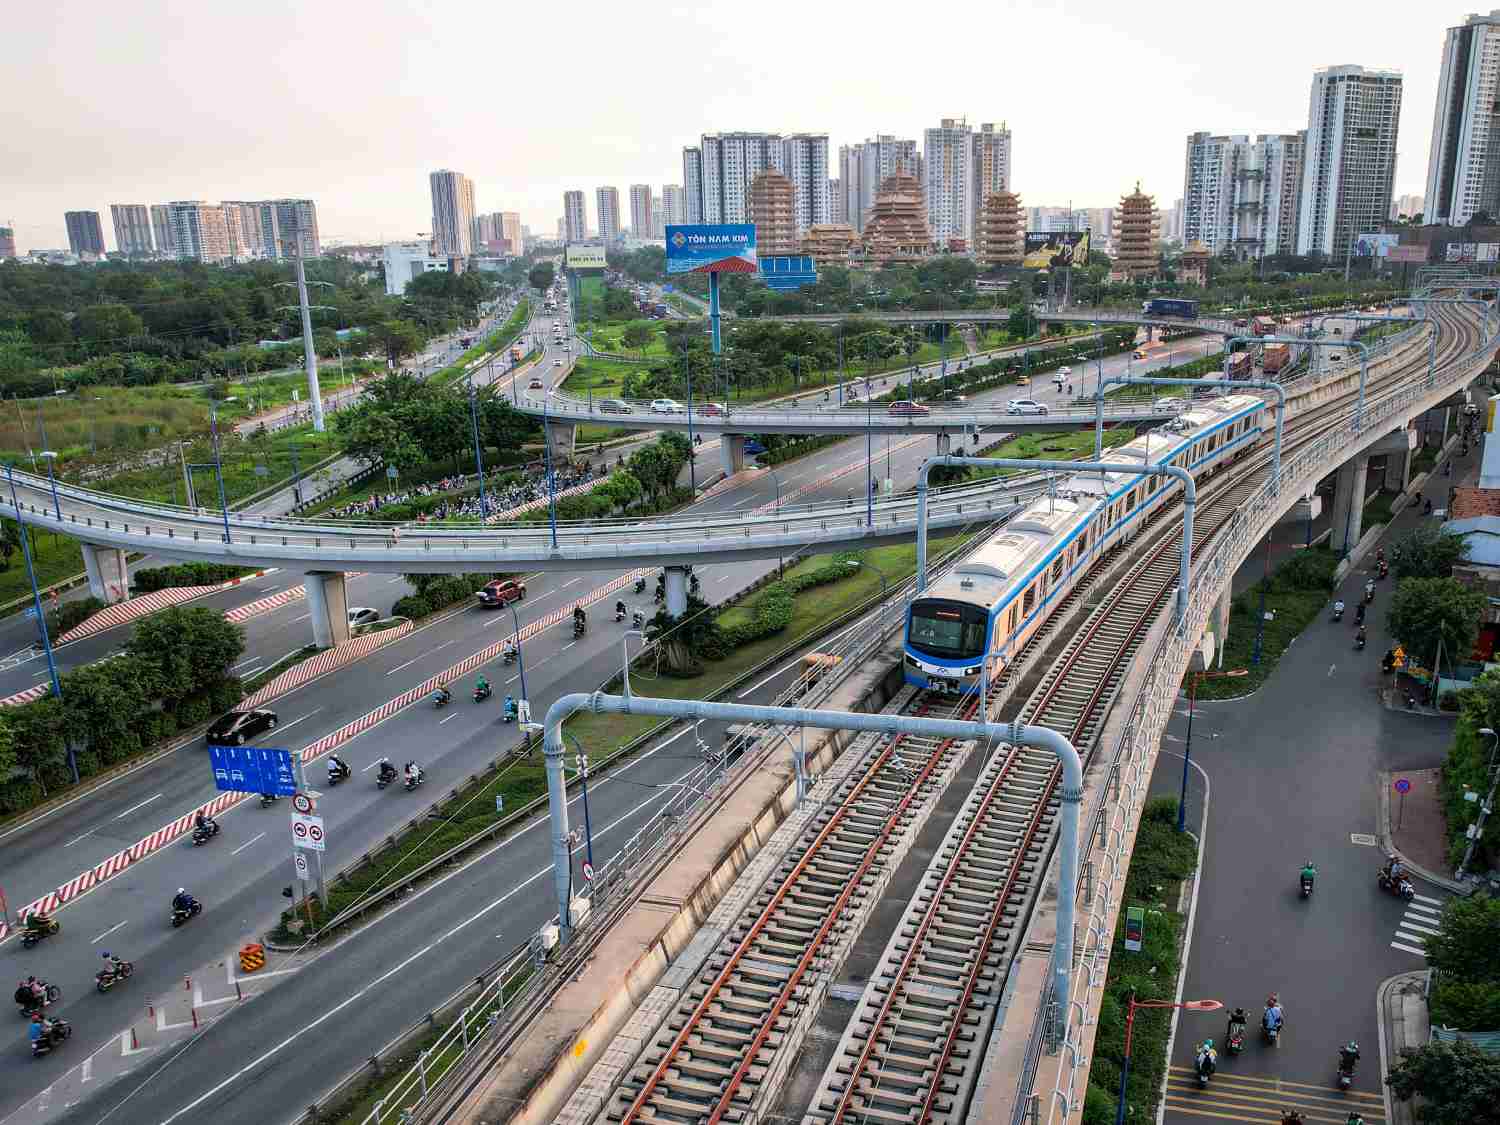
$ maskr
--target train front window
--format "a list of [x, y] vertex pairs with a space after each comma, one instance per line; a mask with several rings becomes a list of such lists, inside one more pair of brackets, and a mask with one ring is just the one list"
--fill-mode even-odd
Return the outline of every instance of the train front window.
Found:
[[987, 618], [985, 612], [977, 607], [945, 602], [919, 601], [912, 605], [908, 642], [917, 651], [942, 659], [962, 659], [977, 657], [983, 653]]

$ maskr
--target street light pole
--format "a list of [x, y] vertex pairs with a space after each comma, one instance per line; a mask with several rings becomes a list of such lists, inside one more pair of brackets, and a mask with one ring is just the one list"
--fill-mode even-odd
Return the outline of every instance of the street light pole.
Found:
[[1214, 1000], [1194, 1000], [1175, 1003], [1166, 1001], [1137, 1001], [1133, 989], [1128, 1002], [1123, 1063], [1117, 1104], [1116, 1125], [1124, 1125], [1126, 1112], [1126, 1090], [1132, 1053], [1132, 1038], [1134, 1014], [1137, 1008], [1179, 1008], [1192, 1011], [1213, 1011], [1222, 1009], [1222, 1002]]
[[1465, 877], [1465, 871], [1474, 853], [1481, 838], [1485, 821], [1493, 805], [1500, 776], [1495, 767], [1496, 750], [1500, 748], [1500, 736], [1491, 728], [1482, 728], [1477, 732], [1492, 739], [1488, 765], [1491, 782], [1487, 795], [1480, 806], [1478, 818], [1470, 830], [1470, 835], [1463, 858], [1455, 874], [1455, 880], [1462, 881]]
[[1184, 753], [1184, 758], [1177, 824], [1177, 832], [1185, 831], [1188, 773], [1190, 766], [1192, 727], [1195, 709], [1197, 683], [1203, 678], [1236, 678], [1248, 675], [1248, 669], [1235, 669], [1221, 672], [1198, 672], [1189, 674], [1189, 693], [1190, 701]]
[[[62, 692], [35, 574], [27, 525], [21, 520], [21, 510], [13, 474], [13, 465], [7, 464], [6, 471], [11, 491], [27, 574], [33, 596], [33, 611], [36, 616], [38, 629], [47, 662], [52, 692], [61, 701]], [[80, 780], [74, 751], [70, 740], [67, 753], [75, 785]]]
[[55, 451], [44, 449], [40, 455], [47, 463], [49, 483], [54, 501], [54, 508], [57, 519], [61, 524], [62, 518], [54, 469], [54, 463], [58, 455]]
[[[221, 506], [224, 530], [224, 540], [226, 544], [232, 543], [227, 508], [227, 500], [223, 475], [219, 436], [217, 428], [217, 405], [210, 402], [211, 418], [211, 432], [217, 483]], [[224, 399], [225, 403], [236, 401], [234, 397]]]
[[480, 520], [481, 524], [485, 521], [487, 510], [480, 436], [477, 415], [476, 395], [471, 372], [468, 378], [468, 397], [473, 430], [480, 503]]

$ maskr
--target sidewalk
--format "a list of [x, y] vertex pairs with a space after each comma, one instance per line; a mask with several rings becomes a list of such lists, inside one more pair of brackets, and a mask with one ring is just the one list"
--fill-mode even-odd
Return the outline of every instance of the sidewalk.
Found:
[[[1428, 971], [1422, 970], [1391, 977], [1382, 983], [1377, 992], [1377, 1010], [1380, 1033], [1380, 1065], [1382, 1074], [1387, 1074], [1400, 1060], [1403, 1050], [1418, 1048], [1427, 1042], [1430, 1034], [1426, 998]], [[1411, 1125], [1415, 1121], [1413, 1104], [1393, 1098], [1388, 1087], [1382, 1085], [1388, 1125]]]

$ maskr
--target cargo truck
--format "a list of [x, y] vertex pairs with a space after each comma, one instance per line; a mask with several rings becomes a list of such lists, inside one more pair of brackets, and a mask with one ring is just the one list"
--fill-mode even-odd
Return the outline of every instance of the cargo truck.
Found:
[[1268, 316], [1258, 316], [1253, 319], [1251, 327], [1254, 336], [1266, 336], [1275, 334], [1276, 328], [1276, 323], [1274, 319]]
[[1290, 361], [1290, 345], [1285, 343], [1269, 344], [1264, 346], [1262, 356], [1262, 369], [1265, 374], [1270, 375], [1278, 373], [1285, 368]]
[[1188, 319], [1196, 319], [1198, 314], [1198, 306], [1195, 300], [1168, 298], [1153, 298], [1143, 303], [1143, 313], [1150, 316], [1167, 316]]

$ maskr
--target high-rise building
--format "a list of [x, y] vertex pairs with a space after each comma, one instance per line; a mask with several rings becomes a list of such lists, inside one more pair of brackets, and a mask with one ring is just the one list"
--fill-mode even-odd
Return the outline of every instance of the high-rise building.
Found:
[[847, 225], [847, 217], [846, 204], [840, 178], [829, 179], [828, 188], [832, 223], [823, 225]]
[[1297, 220], [1297, 203], [1301, 188], [1305, 134], [1262, 135], [1252, 143], [1248, 135], [1212, 135], [1200, 131], [1187, 137], [1180, 239], [1186, 244], [1200, 242], [1215, 256], [1231, 251], [1243, 259], [1294, 251]]
[[1003, 121], [998, 128], [992, 123], [981, 124], [978, 132], [973, 134], [973, 152], [972, 165], [974, 182], [971, 205], [971, 212], [975, 217], [969, 236], [971, 245], [977, 242], [977, 226], [979, 210], [991, 194], [1009, 191], [1011, 179], [1011, 132]]
[[525, 236], [518, 212], [500, 212], [500, 238], [508, 244], [508, 252], [513, 255], [521, 255], [524, 251]]
[[559, 225], [559, 236], [567, 242], [580, 242], [587, 239], [587, 225], [584, 196], [582, 190], [569, 190], [564, 192], [563, 200], [564, 206], [564, 213]]
[[127, 255], [150, 255], [153, 250], [151, 223], [147, 206], [140, 204], [115, 204], [110, 207], [117, 249], [121, 253]]
[[1148, 279], [1156, 276], [1160, 264], [1159, 241], [1159, 216], [1155, 208], [1154, 198], [1141, 192], [1138, 183], [1132, 194], [1122, 198], [1114, 213], [1114, 244], [1113, 275], [1129, 280]]
[[1471, 14], [1464, 25], [1449, 28], [1445, 35], [1426, 181], [1424, 222], [1463, 226], [1477, 212], [1500, 217], [1500, 84], [1500, 9], [1487, 15]]
[[686, 208], [687, 195], [683, 186], [675, 184], [664, 184], [661, 189], [661, 201], [664, 224], [684, 224], [690, 221], [687, 217]]
[[596, 203], [598, 219], [598, 236], [607, 246], [617, 243], [621, 236], [621, 214], [618, 188], [610, 186], [596, 188]]
[[[273, 257], [290, 259], [296, 257], [300, 248], [301, 257], [309, 259], [319, 256], [321, 250], [315, 203], [309, 199], [277, 199], [264, 202], [274, 206], [276, 214], [276, 225], [279, 241]], [[469, 215], [473, 213], [473, 183], [465, 179], [465, 201]]]
[[631, 224], [633, 236], [639, 239], [652, 238], [655, 232], [652, 219], [653, 201], [652, 190], [650, 184], [632, 184], [629, 189]]
[[664, 237], [664, 230], [666, 221], [663, 203], [659, 196], [653, 199], [651, 225], [651, 238], [660, 239]]
[[156, 253], [161, 256], [178, 257], [174, 231], [169, 204], [155, 204], [150, 206], [151, 223]]
[[989, 193], [981, 206], [977, 222], [975, 249], [978, 261], [982, 267], [1005, 266], [1019, 266], [1023, 260], [1026, 228], [1020, 196], [1005, 190]]
[[1415, 194], [1407, 193], [1393, 200], [1389, 217], [1392, 221], [1403, 218], [1410, 218], [1424, 214], [1425, 195], [1421, 194]]
[[233, 249], [235, 258], [276, 259], [280, 239], [277, 209], [270, 201], [224, 201], [222, 205], [226, 211], [226, 221], [230, 212], [234, 212], [236, 222], [225, 222], [235, 243]]
[[223, 204], [211, 204], [200, 201], [175, 201], [165, 205], [170, 226], [170, 242], [175, 257], [207, 263], [218, 263], [233, 259], [235, 248], [231, 242], [230, 231]]
[[99, 212], [94, 211], [65, 211], [65, 218], [70, 246], [73, 254], [81, 256], [86, 254], [103, 257], [106, 251]]
[[703, 205], [703, 155], [701, 147], [685, 147], [683, 151], [683, 197], [680, 217], [677, 222], [687, 224], [698, 224], [704, 222]]
[[1343, 65], [1316, 71], [1312, 83], [1296, 244], [1299, 255], [1317, 253], [1342, 261], [1359, 234], [1378, 230], [1388, 215], [1392, 194], [1403, 82], [1399, 72], [1367, 69], [1356, 65]]
[[773, 162], [772, 167], [787, 177], [794, 187], [794, 211], [798, 241], [814, 223], [820, 225], [831, 222], [831, 207], [829, 193], [828, 134], [794, 134], [782, 140], [779, 164]]
[[[460, 172], [443, 169], [429, 175], [432, 207], [432, 238], [439, 257], [466, 259], [471, 254], [474, 211], [473, 182]], [[283, 230], [283, 237], [290, 236]]]
[[801, 241], [796, 222], [794, 186], [788, 177], [768, 168], [760, 172], [750, 184], [747, 196], [747, 221], [755, 225], [757, 254], [763, 256], [796, 254]]
[[973, 226], [973, 132], [963, 119], [943, 119], [938, 128], [929, 128], [924, 131], [925, 199], [928, 230], [939, 249], [947, 248], [955, 240], [969, 239]]
[[839, 181], [847, 223], [862, 232], [873, 205], [875, 194], [887, 177], [900, 173], [921, 179], [920, 158], [915, 140], [899, 139], [891, 135], [877, 134], [875, 137], [854, 145], [841, 146], [839, 156]]

